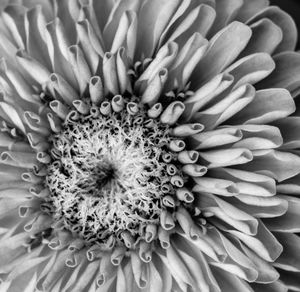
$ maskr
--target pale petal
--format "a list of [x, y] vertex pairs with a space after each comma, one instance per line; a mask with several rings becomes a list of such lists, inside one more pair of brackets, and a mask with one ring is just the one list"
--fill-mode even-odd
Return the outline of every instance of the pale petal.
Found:
[[252, 160], [253, 156], [251, 152], [247, 149], [241, 148], [235, 148], [235, 149], [213, 150], [208, 151], [204, 152], [200, 152], [200, 157], [202, 158], [204, 166], [205, 164], [209, 168], [216, 168], [233, 165], [244, 164]]
[[4, 10], [2, 14], [3, 19], [5, 24], [9, 30], [12, 37], [14, 41], [19, 49], [25, 49], [26, 38], [25, 35], [25, 11], [26, 13], [25, 7], [24, 7], [20, 5], [8, 5]]
[[246, 21], [251, 17], [262, 10], [269, 5], [269, 1], [267, 0], [252, 0], [250, 1], [244, 1], [243, 5], [239, 11], [236, 18], [238, 20], [244, 22]]
[[103, 36], [106, 44], [108, 48], [112, 48], [113, 40], [117, 32], [118, 26], [121, 21], [122, 17], [123, 16], [125, 11], [131, 11], [136, 12], [139, 8], [141, 4], [141, 1], [137, 0], [125, 0], [121, 1], [116, 1], [114, 6], [109, 16], [106, 24], [103, 30]]
[[[259, 256], [266, 261], [270, 262], [274, 262], [279, 256], [282, 252], [283, 248], [281, 244], [277, 240], [276, 238], [263, 223], [259, 221], [258, 230], [257, 234], [255, 236], [251, 236], [244, 233], [237, 231], [233, 230], [226, 231], [235, 236]], [[275, 219], [270, 219], [273, 220]]]
[[76, 279], [76, 282], [72, 289], [73, 292], [80, 292], [85, 290], [83, 289], [86, 289], [90, 282], [95, 276], [96, 272], [97, 273], [99, 267], [99, 263], [97, 260], [91, 263], [88, 263], [87, 267], [85, 269], [81, 274], [79, 279]]
[[75, 46], [70, 46], [68, 49], [68, 61], [70, 62], [78, 83], [81, 95], [83, 95], [87, 88], [91, 77], [92, 77], [92, 73], [88, 64], [82, 51], [78, 45], [73, 45]]
[[299, 174], [295, 176], [294, 176], [289, 179], [288, 179], [277, 185], [277, 191], [282, 194], [293, 195], [299, 195], [300, 193], [300, 176]]
[[227, 68], [225, 72], [233, 76], [235, 84], [235, 88], [247, 84], [254, 84], [266, 78], [275, 68], [275, 64], [273, 60], [269, 54], [263, 53], [258, 53], [250, 55], [240, 59], [229, 67]]
[[290, 91], [293, 97], [296, 97], [299, 92], [300, 86], [300, 53], [294, 52], [286, 52], [275, 55], [274, 59], [276, 66], [274, 72], [264, 80], [258, 84], [258, 88], [264, 88], [268, 87], [279, 88], [284, 88]]
[[268, 18], [264, 18], [250, 25], [253, 34], [248, 44], [240, 56], [247, 56], [254, 53], [260, 52], [264, 52], [269, 54], [273, 54], [278, 45], [280, 44], [283, 38], [283, 34], [281, 28], [269, 19]]
[[199, 193], [199, 195], [195, 197], [195, 202], [199, 208], [203, 211], [207, 211], [213, 213], [217, 218], [233, 227], [232, 230], [238, 230], [246, 234], [251, 235], [255, 235], [257, 231], [258, 223], [256, 219], [245, 212], [240, 210], [233, 205], [230, 204], [214, 195], [205, 193]]
[[241, 0], [227, 0], [223, 1], [216, 1], [216, 5], [215, 9], [217, 14], [216, 17], [217, 21], [215, 21], [213, 26], [209, 32], [210, 37], [211, 36], [218, 32], [220, 30], [231, 22], [235, 17], [238, 12], [239, 12], [245, 1]]
[[55, 19], [55, 20], [47, 24], [46, 29], [47, 27], [47, 43], [48, 53], [50, 57], [52, 65], [53, 71], [58, 74], [59, 74], [76, 89], [79, 88], [73, 71], [70, 64], [67, 60], [68, 56], [67, 49], [69, 46], [68, 40], [66, 37], [66, 33], [63, 29], [62, 25], [59, 19]]
[[280, 274], [281, 276], [280, 278], [281, 280], [288, 289], [292, 289], [287, 291], [300, 291], [300, 273], [298, 272], [294, 272], [286, 271], [279, 269]]
[[222, 72], [230, 63], [236, 59], [236, 58], [246, 46], [251, 37], [251, 29], [247, 26], [239, 22], [233, 22], [226, 27], [222, 30], [217, 33], [210, 41], [208, 49], [206, 54], [198, 64], [193, 73], [191, 80], [193, 88], [199, 88], [199, 85], [202, 85], [213, 77]]
[[280, 130], [282, 134], [283, 139], [283, 143], [284, 142], [280, 149], [296, 149], [300, 147], [300, 118], [296, 116], [292, 116], [294, 117], [287, 117], [283, 119], [276, 121], [275, 124]]
[[233, 117], [232, 120], [235, 124], [239, 123], [250, 124], [266, 124], [288, 116], [294, 112], [296, 108], [293, 100], [290, 94], [287, 90], [283, 89], [278, 89], [266, 89], [257, 91], [254, 99], [248, 106], [244, 108]]
[[279, 274], [272, 264], [269, 263], [253, 251], [247, 247], [246, 246], [246, 245], [239, 241], [237, 241], [238, 246], [242, 249], [245, 254], [250, 258], [255, 267], [258, 272], [258, 277], [256, 281], [256, 282], [265, 284], [268, 283], [272, 283], [278, 279], [279, 278]]
[[279, 241], [283, 246], [283, 252], [274, 264], [274, 266], [289, 271], [300, 272], [300, 239], [297, 235], [289, 233], [287, 233], [275, 232], [274, 234]]
[[184, 103], [185, 103], [186, 109], [183, 115], [184, 117], [184, 121], [188, 121], [192, 118], [195, 113], [212, 101], [217, 97], [228, 89], [232, 84], [234, 80], [232, 75], [224, 74], [219, 74], [214, 77], [208, 82], [197, 90], [192, 96], [186, 99]]
[[223, 196], [234, 196], [238, 194], [239, 193], [239, 189], [237, 188], [236, 184], [230, 181], [211, 177], [205, 176], [206, 177], [197, 178], [193, 178], [194, 180], [197, 184], [193, 189], [193, 191], [199, 192], [203, 192], [215, 194]]
[[209, 149], [220, 146], [233, 143], [238, 141], [242, 139], [243, 135], [241, 131], [237, 129], [227, 128], [223, 128], [210, 131], [207, 131], [188, 137], [188, 145], [194, 149], [196, 150], [201, 149]]
[[255, 266], [252, 262], [250, 258], [242, 252], [239, 248], [234, 245], [235, 240], [231, 240], [220, 233], [219, 234], [219, 244], [223, 245], [226, 252], [228, 256], [224, 262], [212, 262], [211, 265], [219, 267], [225, 271], [235, 275], [242, 279], [246, 280], [247, 282], [251, 282], [255, 281], [258, 277], [258, 272]]
[[282, 216], [278, 218], [266, 219], [265, 218], [264, 222], [268, 228], [272, 231], [287, 232], [299, 232], [300, 230], [300, 199], [294, 197], [282, 195], [281, 198], [282, 198], [288, 201], [288, 209], [286, 213]]
[[240, 112], [248, 108], [248, 104], [250, 106], [255, 98], [255, 88], [250, 85], [246, 85], [238, 88], [233, 91], [218, 102], [210, 107], [204, 111], [199, 112], [194, 115], [192, 120], [200, 123], [204, 125], [207, 130], [211, 130], [214, 129], [221, 124], [225, 122], [232, 117], [235, 119], [235, 114]]
[[267, 125], [241, 125], [239, 126], [234, 126], [229, 128], [234, 128], [241, 132], [243, 137], [241, 140], [234, 143], [232, 147], [238, 147], [247, 148], [251, 150], [268, 149], [277, 148], [281, 146], [283, 142], [283, 137], [282, 139], [281, 133], [285, 133], [281, 131], [276, 127]]
[[169, 70], [169, 75], [166, 86], [166, 91], [174, 89], [177, 85], [179, 90], [183, 90], [191, 75], [195, 67], [199, 61], [203, 56], [207, 48], [207, 42], [199, 33], [194, 33], [190, 38], [180, 50], [174, 63]]
[[[138, 21], [143, 23], [138, 27], [138, 30], [136, 59], [141, 59], [141, 57], [151, 57], [154, 51], [159, 40], [160, 36], [165, 29], [178, 8], [180, 1], [178, 0], [173, 1], [163, 0], [149, 0], [144, 2], [140, 10], [138, 17]], [[143, 36], [147, 36], [146, 38]]]
[[29, 55], [35, 58], [38, 62], [42, 64], [51, 72], [51, 63], [48, 52], [46, 42], [46, 19], [42, 11], [42, 6], [37, 6], [30, 10], [26, 14], [26, 19], [28, 23], [28, 26], [25, 26], [26, 32], [26, 48]]
[[270, 283], [266, 284], [268, 285], [255, 283], [251, 284], [251, 287], [257, 292], [288, 292], [288, 288], [286, 287], [282, 281], [274, 281], [276, 282]]
[[267, 175], [279, 181], [280, 182], [284, 180], [294, 176], [300, 173], [300, 160], [299, 156], [286, 152], [282, 152], [274, 150], [256, 150], [252, 152], [253, 156], [253, 160], [248, 163], [246, 167], [240, 166], [248, 171], [255, 171], [259, 173]]
[[201, 34], [204, 38], [210, 29], [215, 19], [215, 12], [213, 8], [208, 5], [202, 5], [197, 6], [193, 9], [185, 16], [185, 20], [180, 23], [177, 27], [171, 29], [166, 36], [166, 42], [174, 40], [178, 43], [180, 47], [186, 42], [188, 37], [195, 32]]
[[253, 172], [234, 169], [228, 168], [218, 168], [209, 171], [215, 177], [226, 179], [236, 183], [241, 194], [244, 194], [254, 196], [274, 196], [276, 193], [276, 187], [275, 180], [266, 175], [260, 174]]
[[267, 218], [278, 217], [284, 215], [288, 209], [288, 205], [287, 201], [281, 198], [277, 197], [262, 197], [260, 193], [260, 189], [258, 187], [255, 194], [259, 194], [259, 196], [247, 195], [240, 194], [234, 198], [225, 198], [225, 200], [233, 205], [239, 209], [244, 211], [256, 218]]
[[297, 41], [297, 29], [295, 23], [290, 15], [289, 15], [278, 7], [274, 6], [270, 6], [262, 10], [253, 17], [247, 21], [247, 24], [252, 24], [257, 21], [264, 18], [268, 18], [281, 28], [283, 35], [283, 40], [277, 48], [275, 52], [279, 53], [283, 51], [292, 51], [295, 49]]
[[176, 56], [177, 58], [178, 50], [178, 45], [174, 42], [170, 42], [161, 48], [156, 55], [156, 56], [147, 68], [142, 74], [137, 81], [137, 85], [138, 84], [144, 80], [152, 80], [157, 74], [157, 73], [163, 69], [168, 69], [175, 61]]
[[222, 290], [220, 291], [225, 292], [239, 291], [248, 292], [254, 292], [254, 290], [244, 281], [240, 279], [236, 276], [224, 271], [217, 267], [212, 267], [212, 272]]
[[89, 25], [87, 20], [85, 18], [85, 20], [78, 22], [77, 21], [76, 27], [78, 35], [78, 40], [79, 38], [81, 48], [83, 51], [88, 64], [92, 72], [93, 75], [97, 72], [100, 62], [100, 57], [99, 55], [93, 47], [93, 46], [89, 37], [89, 31], [88, 27]]

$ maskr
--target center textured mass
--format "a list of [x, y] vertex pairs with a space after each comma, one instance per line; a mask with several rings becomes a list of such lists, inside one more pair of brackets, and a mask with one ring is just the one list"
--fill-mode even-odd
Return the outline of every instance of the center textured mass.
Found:
[[165, 147], [169, 142], [168, 132], [165, 127], [152, 120], [151, 127], [146, 127], [147, 121], [146, 114], [142, 111], [137, 115], [131, 116], [125, 111], [106, 116], [101, 114], [94, 116], [81, 116], [75, 121], [70, 118], [65, 122], [63, 130], [52, 138], [53, 147], [51, 153], [53, 160], [49, 167], [47, 182], [51, 195], [48, 203], [53, 210], [53, 215], [56, 220], [61, 221], [65, 228], [79, 234], [89, 243], [112, 244], [124, 241], [129, 236], [135, 240], [144, 233], [147, 224], [158, 224], [162, 209], [161, 198], [161, 186], [170, 180], [165, 170], [165, 165], [161, 159]]

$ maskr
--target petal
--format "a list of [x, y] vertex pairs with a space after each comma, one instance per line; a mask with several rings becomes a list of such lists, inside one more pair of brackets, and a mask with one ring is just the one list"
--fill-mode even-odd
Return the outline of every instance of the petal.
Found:
[[249, 171], [246, 171], [228, 168], [220, 168], [214, 169], [208, 172], [215, 177], [221, 178], [223, 179], [227, 179], [236, 183], [241, 194], [244, 194], [254, 196], [274, 196], [276, 193], [276, 185], [275, 180], [265, 175]]
[[294, 98], [299, 93], [300, 85], [300, 53], [294, 52], [284, 52], [274, 56], [274, 60], [276, 65], [275, 69], [272, 74], [258, 84], [258, 88], [265, 88], [269, 87], [278, 88], [284, 88], [290, 91]]
[[277, 127], [266, 125], [242, 125], [238, 126], [234, 126], [229, 128], [234, 128], [241, 132], [243, 138], [241, 140], [234, 143], [232, 147], [238, 147], [247, 148], [251, 150], [268, 149], [277, 148], [282, 145], [283, 141], [281, 134], [282, 133]]
[[[168, 41], [174, 40], [178, 43], [181, 48], [186, 42], [188, 37], [194, 33], [198, 33], [205, 37], [207, 33], [210, 29], [215, 19], [215, 10], [211, 6], [202, 4], [197, 6], [190, 11], [189, 10], [189, 14], [183, 16], [183, 18], [179, 25], [175, 22], [176, 27], [167, 32], [165, 39]], [[191, 4], [191, 9], [193, 6]]]
[[179, 90], [183, 90], [188, 82], [193, 71], [195, 67], [199, 61], [204, 55], [207, 48], [207, 42], [199, 33], [194, 33], [187, 41], [183, 47], [179, 51], [176, 59], [169, 70], [169, 75], [166, 86], [166, 91], [173, 90], [177, 85]]
[[97, 271], [99, 267], [99, 263], [96, 259], [96, 261], [89, 263], [88, 264], [86, 268], [82, 272], [79, 279], [77, 279], [76, 284], [72, 287], [72, 291], [75, 292], [79, 292], [84, 291], [89, 284], [91, 280], [93, 280]]
[[47, 43], [48, 53], [50, 57], [52, 65], [53, 71], [59, 74], [69, 83], [76, 89], [79, 88], [73, 71], [71, 65], [68, 61], [68, 53], [69, 41], [66, 37], [66, 33], [63, 28], [62, 24], [60, 20], [56, 18], [55, 20], [47, 24], [46, 29], [47, 27]]
[[217, 267], [211, 267], [213, 275], [215, 276], [218, 283], [222, 290], [220, 291], [225, 292], [239, 291], [248, 292], [254, 292], [251, 288], [247, 283], [247, 282], [243, 280], [236, 276], [224, 271]]
[[[287, 209], [288, 209], [288, 205], [287, 201], [281, 198], [275, 197], [266, 197], [246, 195], [239, 194], [239, 195], [233, 198], [225, 198], [225, 200], [239, 209], [243, 211], [256, 218], [267, 218], [278, 217], [286, 213]], [[257, 189], [257, 193], [259, 194], [259, 189]]]
[[26, 38], [25, 35], [25, 13], [26, 11], [24, 6], [18, 5], [8, 5], [4, 10], [2, 17], [6, 25], [10, 32], [12, 38], [16, 44], [19, 49], [25, 49]]
[[[164, 0], [149, 0], [144, 2], [141, 8], [138, 16], [138, 20], [141, 25], [139, 25], [138, 30], [137, 44], [136, 59], [140, 60], [142, 56], [144, 57], [152, 57], [154, 51], [161, 35], [164, 30], [177, 10], [180, 3], [179, 0], [172, 1]], [[143, 36], [147, 36], [146, 38]]]
[[30, 10], [26, 14], [26, 19], [28, 23], [28, 27], [26, 27], [26, 45], [27, 51], [30, 56], [35, 58], [38, 62], [44, 65], [49, 70], [51, 70], [51, 63], [48, 52], [46, 42], [46, 20], [42, 10], [41, 6], [37, 6]]
[[255, 283], [251, 284], [251, 287], [255, 290], [253, 291], [260, 292], [288, 292], [288, 288], [286, 287], [282, 281], [274, 281], [276, 282], [265, 284], [259, 284]]
[[298, 272], [291, 272], [279, 269], [280, 274], [281, 276], [280, 278], [281, 280], [289, 290], [287, 291], [300, 291], [300, 273]]
[[199, 153], [204, 165], [207, 165], [208, 168], [216, 168], [233, 165], [244, 164], [252, 160], [253, 158], [252, 153], [247, 149], [239, 148], [235, 148], [235, 149], [213, 150], [208, 151]]
[[253, 160], [246, 165], [245, 167], [241, 166], [241, 168], [245, 168], [249, 171], [254, 171], [263, 174], [267, 175], [279, 181], [279, 182], [299, 174], [300, 170], [300, 157], [291, 153], [286, 152], [282, 152], [274, 150], [256, 150], [252, 152], [253, 156]]
[[252, 103], [255, 98], [255, 89], [252, 85], [247, 84], [236, 89], [219, 101], [218, 101], [213, 105], [207, 109], [203, 111], [196, 113], [193, 117], [193, 121], [197, 121], [204, 125], [207, 130], [210, 130], [215, 128], [228, 120], [233, 116], [233, 120], [234, 119], [235, 114], [241, 112], [244, 108], [248, 108], [248, 105]]
[[294, 234], [288, 233], [275, 232], [274, 234], [278, 240], [283, 246], [283, 252], [273, 265], [275, 266], [288, 271], [300, 272], [300, 237]]
[[247, 24], [251, 24], [259, 20], [264, 18], [268, 18], [281, 28], [283, 35], [283, 40], [277, 48], [275, 52], [278, 53], [284, 51], [292, 51], [295, 49], [297, 41], [297, 29], [295, 23], [290, 15], [289, 15], [278, 7], [274, 6], [270, 6], [263, 10], [247, 21]]
[[233, 76], [235, 81], [235, 88], [247, 84], [255, 84], [261, 80], [266, 78], [273, 71], [275, 67], [275, 63], [269, 54], [263, 53], [256, 53], [242, 58], [229, 67], [227, 68], [225, 72]]
[[253, 0], [251, 1], [244, 1], [243, 5], [239, 11], [237, 15], [236, 19], [240, 21], [245, 22], [254, 15], [262, 10], [269, 5], [269, 1], [267, 0]]
[[279, 278], [279, 274], [275, 268], [274, 269], [273, 265], [267, 262], [261, 257], [247, 247], [242, 242], [238, 241], [238, 244], [243, 251], [251, 260], [255, 267], [258, 272], [258, 277], [255, 282], [266, 284], [272, 283], [278, 279]]
[[288, 209], [286, 213], [282, 216], [278, 218], [269, 219], [265, 219], [264, 222], [268, 228], [272, 231], [287, 232], [299, 232], [300, 230], [300, 199], [294, 197], [282, 195], [280, 197], [288, 201]]
[[188, 137], [188, 144], [190, 148], [196, 150], [201, 149], [209, 149], [220, 146], [233, 143], [238, 141], [242, 139], [243, 136], [241, 131], [237, 129], [228, 128], [226, 127], [227, 128], [222, 128], [210, 131], [207, 131]]
[[92, 72], [92, 74], [95, 74], [98, 69], [100, 62], [100, 57], [96, 50], [94, 49], [91, 41], [89, 35], [89, 25], [87, 20], [85, 18], [85, 20], [78, 22], [77, 22], [76, 26], [78, 37], [80, 44], [81, 48], [83, 51], [87, 62]]
[[193, 189], [193, 191], [199, 192], [203, 192], [215, 194], [223, 196], [233, 196], [238, 195], [239, 191], [235, 183], [231, 182], [231, 181], [205, 176], [206, 177], [197, 178], [193, 178], [196, 183], [196, 185]]
[[[283, 247], [265, 225], [259, 220], [258, 231], [255, 236], [251, 236], [241, 232], [233, 230], [226, 231], [235, 236], [259, 256], [265, 260], [269, 262], [273, 262], [279, 257], [283, 250]], [[270, 219], [273, 220], [275, 219]]]
[[26, 133], [26, 131], [24, 123], [20, 114], [16, 109], [16, 108], [9, 104], [4, 102], [0, 102], [0, 108], [2, 112], [1, 115], [4, 119], [11, 123], [18, 128], [21, 132]]
[[250, 25], [253, 33], [251, 38], [248, 44], [244, 50], [241, 55], [243, 56], [247, 56], [254, 53], [260, 52], [264, 52], [269, 54], [273, 54], [275, 50], [281, 42], [283, 38], [283, 34], [281, 28], [269, 19], [264, 18]]
[[249, 257], [243, 253], [239, 246], [234, 245], [235, 240], [231, 240], [220, 233], [219, 234], [220, 238], [220, 242], [224, 247], [228, 256], [224, 262], [212, 262], [211, 265], [216, 266], [222, 269], [227, 272], [231, 273], [248, 282], [254, 282], [258, 277], [258, 272], [255, 266]]
[[218, 74], [209, 81], [204, 85], [197, 90], [196, 90], [194, 94], [185, 100], [186, 109], [184, 113], [184, 121], [188, 121], [192, 118], [194, 114], [209, 103], [215, 99], [224, 92], [226, 93], [232, 84], [234, 80], [232, 75], [224, 74]]
[[300, 193], [300, 176], [299, 174], [297, 175], [292, 177], [277, 185], [277, 189], [278, 193], [290, 195], [299, 195]]
[[258, 222], [255, 218], [244, 212], [235, 207], [235, 206], [228, 203], [225, 200], [221, 199], [217, 196], [211, 194], [203, 193], [199, 193], [195, 198], [195, 202], [200, 209], [204, 212], [209, 212], [213, 213], [215, 217], [231, 226], [230, 229], [233, 230], [238, 230], [246, 234], [251, 235], [255, 235], [257, 231]]
[[210, 37], [211, 36], [215, 34], [220, 30], [231, 22], [235, 17], [244, 3], [244, 1], [242, 0], [226, 0], [224, 1], [216, 1], [216, 5], [215, 9], [217, 14], [216, 17], [217, 21], [215, 21], [213, 26], [209, 32]]
[[[155, 267], [159, 273], [161, 281], [163, 285], [161, 292], [170, 292], [172, 288], [172, 284], [173, 280], [171, 274], [168, 269], [166, 265], [161, 261], [157, 255], [156, 254], [153, 258], [153, 263]], [[158, 292], [160, 292], [159, 289]]]
[[236, 59], [236, 58], [246, 46], [251, 37], [251, 29], [247, 26], [239, 22], [233, 22], [219, 32], [210, 40], [208, 49], [206, 54], [198, 64], [193, 73], [191, 80], [192, 84], [192, 88], [197, 88], [202, 85], [213, 77], [222, 72], [230, 63]]
[[300, 147], [300, 118], [296, 116], [292, 116], [294, 117], [287, 117], [283, 119], [276, 121], [275, 124], [280, 130], [281, 131], [284, 143], [281, 147], [281, 149], [296, 149]]
[[142, 3], [138, 0], [123, 0], [121, 1], [116, 1], [114, 6], [112, 10], [111, 11], [106, 24], [103, 30], [103, 37], [105, 41], [107, 48], [112, 48], [112, 46], [119, 24], [120, 23], [122, 19], [122, 15], [124, 15], [125, 11], [130, 11], [134, 12], [138, 11], [139, 8], [141, 4]]
[[239, 112], [232, 118], [232, 122], [236, 123], [253, 124], [267, 124], [276, 120], [286, 117], [294, 112], [296, 108], [293, 100], [290, 94], [287, 90], [283, 89], [266, 89], [257, 91], [254, 100], [245, 108], [244, 108]]
[[148, 67], [147, 68], [142, 74], [137, 81], [138, 84], [144, 80], [152, 80], [157, 73], [163, 69], [166, 69], [172, 65], [176, 58], [178, 53], [178, 45], [174, 42], [170, 42], [161, 48], [157, 53], [155, 57]]
[[206, 291], [206, 292], [218, 290], [217, 284], [210, 271], [205, 264], [205, 260], [201, 253], [184, 239], [178, 236], [179, 237], [174, 237], [174, 245], [176, 246], [177, 250], [183, 261], [189, 270], [195, 282], [194, 289], [199, 289], [199, 291]]

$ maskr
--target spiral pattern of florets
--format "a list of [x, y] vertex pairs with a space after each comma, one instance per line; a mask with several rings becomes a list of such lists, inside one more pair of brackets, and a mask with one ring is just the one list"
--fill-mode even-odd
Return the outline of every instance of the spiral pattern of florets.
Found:
[[287, 14], [263, 0], [39, 0], [13, 0], [0, 14], [0, 260], [0, 290], [9, 292], [24, 291], [106, 292], [110, 291], [201, 292], [239, 291], [247, 292], [300, 290], [300, 284], [293, 279], [300, 274], [300, 199], [300, 135], [299, 102], [295, 99], [299, 94], [300, 53], [294, 52], [297, 36], [295, 24]]
[[175, 138], [170, 135], [170, 127], [166, 124], [161, 123], [144, 105], [125, 99], [119, 95], [110, 100], [105, 100], [99, 107], [91, 106], [89, 111], [84, 114], [74, 110], [68, 115], [60, 132], [52, 136], [51, 141], [53, 146], [50, 154], [52, 161], [48, 168], [46, 181], [51, 195], [43, 205], [48, 212], [68, 230], [81, 236], [88, 245], [97, 244], [107, 248], [124, 243], [127, 247], [131, 247], [142, 238], [149, 242], [155, 239], [146, 230], [151, 225], [154, 230], [159, 225], [162, 212], [174, 211], [176, 207], [175, 200], [177, 188], [183, 186], [185, 177], [179, 167], [175, 167], [178, 162], [178, 154], [170, 149], [170, 142], [175, 143]]

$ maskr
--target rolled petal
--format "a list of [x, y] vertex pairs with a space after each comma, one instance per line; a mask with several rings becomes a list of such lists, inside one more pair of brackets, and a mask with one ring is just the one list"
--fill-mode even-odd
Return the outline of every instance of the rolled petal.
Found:
[[237, 129], [227, 128], [226, 126], [226, 128], [207, 131], [197, 134], [194, 135], [188, 138], [189, 144], [194, 149], [208, 149], [233, 143], [238, 141], [242, 139], [243, 135], [241, 131]]
[[199, 152], [199, 154], [203, 161], [203, 164], [209, 168], [216, 168], [233, 165], [244, 164], [249, 162], [253, 160], [253, 156], [251, 152], [247, 149], [239, 148], [234, 148], [236, 149], [213, 150], [212, 150], [205, 152]]

